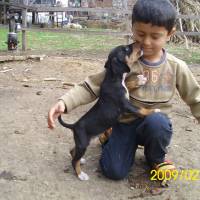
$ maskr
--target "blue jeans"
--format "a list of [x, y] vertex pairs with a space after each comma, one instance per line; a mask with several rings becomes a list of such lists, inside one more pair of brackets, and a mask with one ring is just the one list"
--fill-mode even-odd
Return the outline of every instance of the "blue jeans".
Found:
[[170, 121], [167, 116], [161, 113], [154, 113], [144, 118], [139, 118], [129, 124], [122, 123], [118, 123], [113, 126], [113, 130], [111, 135], [108, 141], [102, 148], [102, 154], [100, 160], [100, 164], [103, 174], [107, 177], [111, 179], [118, 180], [125, 178], [130, 170], [134, 162], [135, 153], [138, 145], [144, 145], [144, 153], [147, 161], [150, 165], [162, 163], [165, 159], [165, 155], [167, 152], [166, 148], [169, 144], [171, 139], [172, 133], [172, 126]]

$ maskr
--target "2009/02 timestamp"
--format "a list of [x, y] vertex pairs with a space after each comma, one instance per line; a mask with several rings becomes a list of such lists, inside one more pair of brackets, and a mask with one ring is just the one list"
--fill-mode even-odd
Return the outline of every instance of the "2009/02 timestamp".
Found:
[[167, 180], [176, 180], [193, 181], [199, 181], [200, 179], [200, 170], [198, 169], [186, 169], [182, 170], [151, 170], [150, 174], [151, 174], [150, 180], [153, 181], [155, 181], [160, 180], [158, 181]]

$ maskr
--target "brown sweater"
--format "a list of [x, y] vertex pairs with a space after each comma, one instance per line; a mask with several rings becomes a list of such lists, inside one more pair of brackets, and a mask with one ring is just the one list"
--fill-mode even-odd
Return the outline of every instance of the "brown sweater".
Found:
[[[147, 78], [147, 82], [144, 86], [140, 86], [139, 88], [130, 91], [130, 100], [133, 105], [140, 107], [159, 109], [164, 113], [168, 115], [172, 109], [172, 99], [175, 93], [176, 89], [182, 98], [190, 108], [192, 113], [200, 123], [200, 87], [186, 63], [179, 59], [166, 52], [160, 62], [152, 64], [142, 60], [138, 60], [131, 68], [131, 70], [126, 79], [126, 83], [136, 79], [136, 75], [138, 74], [138, 68]], [[98, 98], [100, 86], [105, 74], [105, 71], [102, 72], [94, 75], [88, 76], [82, 83], [78, 84], [67, 93], [60, 98], [65, 103], [67, 111], [68, 112], [77, 107], [91, 102]], [[137, 118], [131, 114], [126, 113], [118, 119], [122, 122], [129, 122]]]

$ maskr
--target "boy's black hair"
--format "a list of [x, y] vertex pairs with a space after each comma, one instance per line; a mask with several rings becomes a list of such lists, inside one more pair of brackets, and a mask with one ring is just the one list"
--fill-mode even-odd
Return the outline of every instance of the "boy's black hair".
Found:
[[137, 0], [137, 1], [133, 8], [132, 17], [132, 24], [134, 24], [136, 22], [151, 23], [152, 25], [161, 26], [165, 27], [168, 31], [169, 33], [175, 25], [177, 13], [175, 8], [169, 0]]

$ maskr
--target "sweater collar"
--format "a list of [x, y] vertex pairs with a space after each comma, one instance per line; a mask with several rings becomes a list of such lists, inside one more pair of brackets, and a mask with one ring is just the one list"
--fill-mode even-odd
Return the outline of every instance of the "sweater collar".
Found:
[[142, 57], [138, 60], [143, 64], [151, 67], [155, 67], [158, 66], [164, 62], [166, 58], [166, 53], [165, 49], [162, 49], [163, 53], [163, 54], [158, 62], [151, 62], [146, 60]]

